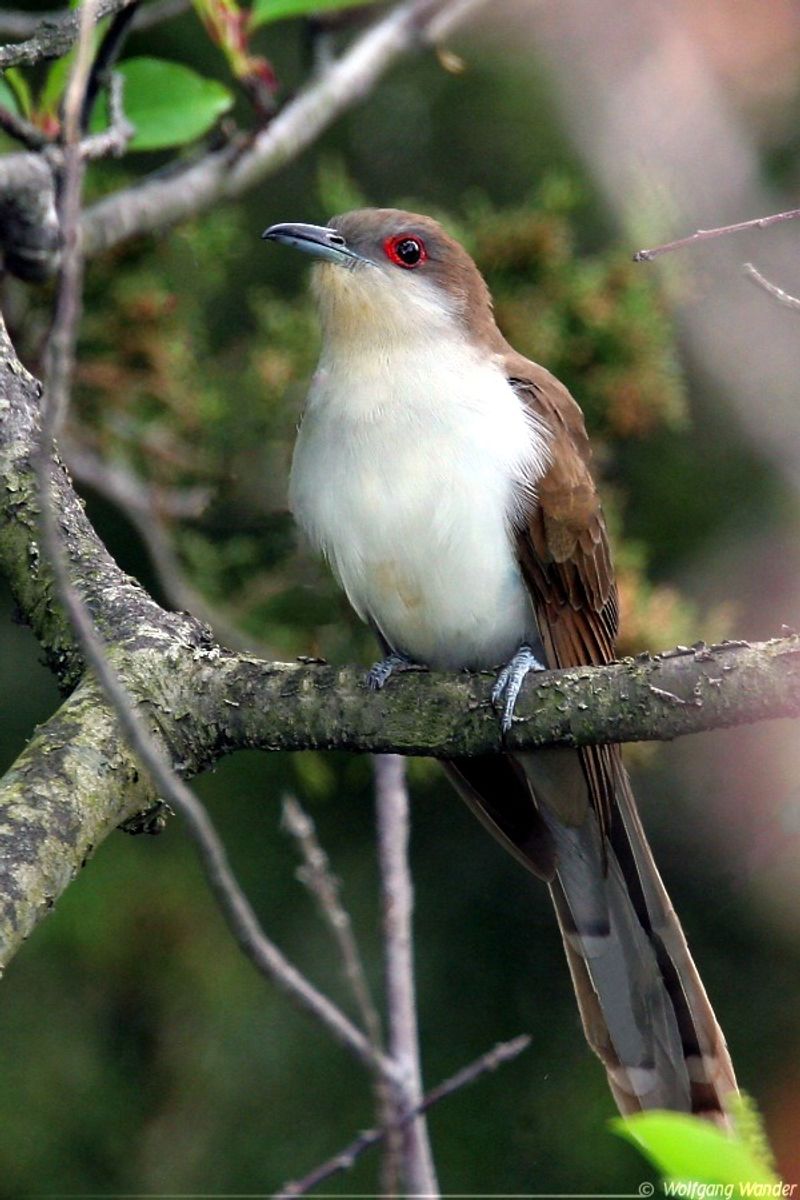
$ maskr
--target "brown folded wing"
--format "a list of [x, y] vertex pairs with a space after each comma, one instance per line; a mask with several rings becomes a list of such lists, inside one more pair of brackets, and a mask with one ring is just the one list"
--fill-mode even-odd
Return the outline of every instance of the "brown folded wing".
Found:
[[[509, 355], [507, 367], [514, 389], [549, 431], [552, 465], [536, 487], [537, 502], [517, 532], [517, 554], [530, 591], [549, 668], [604, 664], [613, 660], [618, 623], [618, 603], [604, 517], [589, 466], [591, 453], [581, 410], [564, 386], [543, 368], [516, 355]], [[612, 749], [605, 747], [589, 747], [580, 752], [590, 794], [603, 830], [608, 830], [613, 793]]]

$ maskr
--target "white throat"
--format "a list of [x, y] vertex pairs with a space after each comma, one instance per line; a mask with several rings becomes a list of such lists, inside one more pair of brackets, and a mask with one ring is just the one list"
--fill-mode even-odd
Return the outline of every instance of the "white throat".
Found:
[[314, 544], [324, 552], [360, 618], [374, 622], [392, 649], [438, 669], [485, 668], [506, 661], [522, 642], [538, 640], [532, 608], [514, 553], [512, 527], [522, 508], [529, 506], [549, 459], [545, 430], [517, 396], [498, 362], [471, 346], [454, 320], [432, 337], [395, 338], [389, 321], [374, 340], [328, 337], [311, 389], [294, 453], [290, 487], [290, 507]]

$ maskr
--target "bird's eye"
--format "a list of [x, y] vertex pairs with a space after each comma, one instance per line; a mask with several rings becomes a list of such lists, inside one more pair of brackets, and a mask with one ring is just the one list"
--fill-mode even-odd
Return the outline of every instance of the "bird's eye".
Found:
[[397, 265], [408, 269], [417, 267], [427, 259], [427, 253], [424, 243], [417, 237], [407, 234], [401, 234], [386, 239], [384, 243], [384, 250], [388, 258]]

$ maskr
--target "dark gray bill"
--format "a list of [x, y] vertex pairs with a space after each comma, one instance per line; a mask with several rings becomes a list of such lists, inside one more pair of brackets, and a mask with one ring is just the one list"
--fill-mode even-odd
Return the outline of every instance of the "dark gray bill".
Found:
[[334, 229], [309, 224], [285, 223], [271, 226], [262, 233], [262, 238], [290, 246], [316, 257], [342, 264], [353, 261], [369, 261], [347, 247], [344, 238]]

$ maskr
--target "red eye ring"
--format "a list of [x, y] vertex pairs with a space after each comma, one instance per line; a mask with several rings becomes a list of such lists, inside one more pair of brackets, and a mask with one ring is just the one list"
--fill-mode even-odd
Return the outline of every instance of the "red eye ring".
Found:
[[387, 238], [383, 244], [384, 252], [391, 262], [405, 269], [414, 269], [426, 261], [428, 256], [424, 242], [418, 236], [408, 233], [403, 233]]

